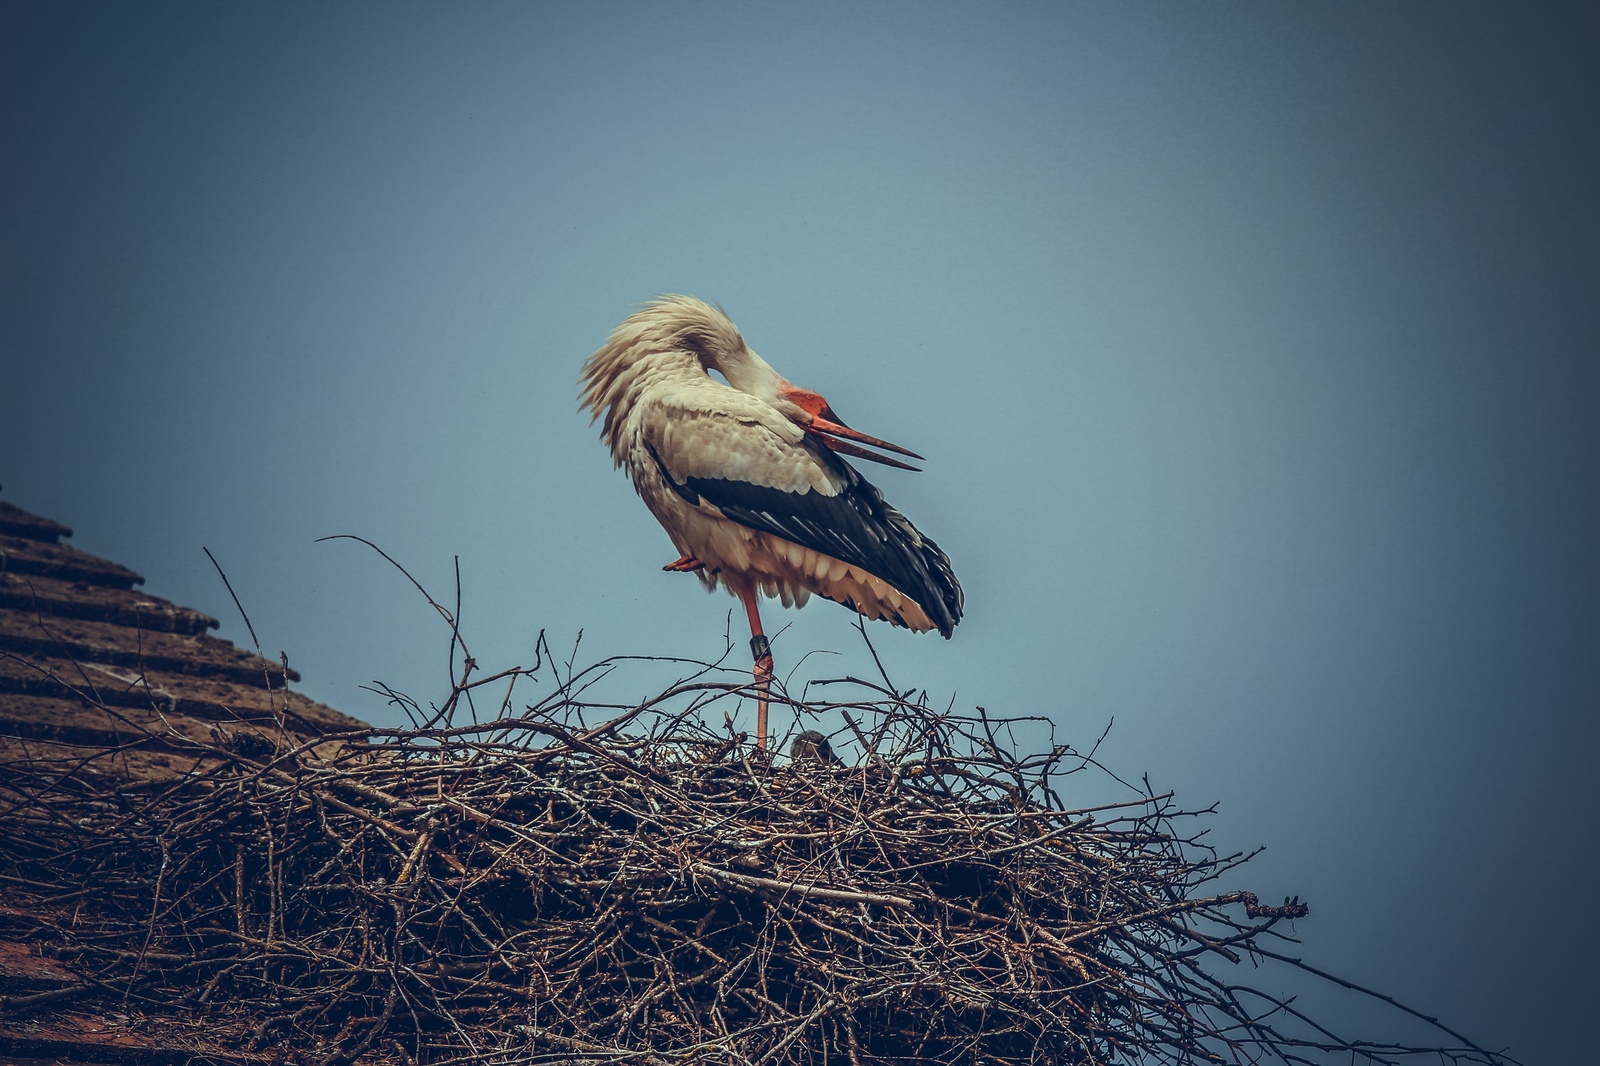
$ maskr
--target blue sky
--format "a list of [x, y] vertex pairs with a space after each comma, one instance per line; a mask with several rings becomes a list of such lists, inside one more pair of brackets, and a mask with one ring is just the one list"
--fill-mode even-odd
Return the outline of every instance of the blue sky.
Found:
[[[226, 637], [248, 639], [200, 546], [225, 565], [270, 655], [285, 650], [312, 697], [376, 722], [391, 713], [362, 687], [376, 677], [426, 700], [445, 690], [445, 633], [401, 578], [336, 533], [368, 536], [441, 593], [461, 560], [466, 635], [495, 668], [527, 660], [538, 631], [587, 660], [614, 653], [717, 656], [732, 601], [658, 569], [675, 554], [575, 409], [578, 365], [616, 322], [657, 292], [687, 292], [723, 304], [761, 355], [860, 427], [928, 455], [926, 473], [867, 472], [953, 558], [969, 608], [952, 642], [874, 628], [896, 680], [999, 713], [1048, 713], [1061, 737], [1087, 745], [1114, 718], [1105, 760], [1199, 805], [1220, 802], [1213, 833], [1225, 847], [1268, 845], [1240, 886], [1310, 899], [1306, 955], [1541, 1063], [1576, 1060], [1578, 1011], [1593, 1000], [1595, 933], [1565, 910], [1595, 865], [1596, 546], [1600, 28], [1591, 10], [1514, 5], [356, 4], [8, 5], [0, 15], [6, 161], [0, 169], [0, 493], [78, 529], [77, 544], [141, 570], [150, 591], [223, 617]], [[799, 612], [768, 611], [779, 668], [800, 680], [865, 668], [847, 612], [821, 601]]]

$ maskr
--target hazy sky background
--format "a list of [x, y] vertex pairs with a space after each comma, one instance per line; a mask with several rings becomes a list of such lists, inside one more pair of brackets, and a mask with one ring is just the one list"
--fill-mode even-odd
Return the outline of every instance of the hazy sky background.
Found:
[[[537, 631], [581, 654], [719, 655], [731, 600], [658, 568], [676, 554], [576, 410], [577, 367], [615, 323], [655, 293], [686, 292], [722, 303], [764, 357], [860, 427], [928, 455], [927, 473], [868, 472], [949, 553], [970, 609], [952, 642], [872, 628], [895, 679], [999, 713], [1049, 713], [1061, 737], [1086, 746], [1115, 717], [1104, 759], [1198, 806], [1221, 802], [1212, 833], [1223, 847], [1267, 845], [1236, 885], [1311, 900], [1305, 955], [1541, 1064], [1589, 1058], [1598, 942], [1588, 900], [1596, 860], [1600, 447], [1600, 25], [1592, 9], [1508, 4], [120, 4], [5, 4], [1, 21], [0, 476], [4, 499], [77, 527], [76, 544], [140, 570], [150, 591], [224, 618], [223, 636], [249, 639], [200, 546], [222, 560], [270, 655], [284, 649], [315, 699], [378, 722], [395, 716], [362, 686], [377, 677], [427, 700], [445, 691], [445, 632], [399, 575], [334, 532], [370, 537], [443, 594], [460, 555], [468, 641], [489, 668], [528, 662]], [[817, 648], [797, 679], [867, 669], [847, 612], [819, 600], [800, 613], [769, 609], [780, 674]], [[1365, 1009], [1335, 998], [1330, 1016], [1358, 1024]]]

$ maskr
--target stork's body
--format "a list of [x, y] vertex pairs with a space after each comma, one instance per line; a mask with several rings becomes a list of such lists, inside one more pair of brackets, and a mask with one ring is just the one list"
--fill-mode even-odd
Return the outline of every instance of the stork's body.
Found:
[[947, 558], [842, 458], [840, 453], [912, 469], [849, 441], [910, 455], [915, 454], [845, 427], [820, 396], [791, 385], [749, 348], [724, 313], [690, 297], [664, 297], [624, 321], [583, 367], [583, 402], [603, 424], [602, 437], [683, 558], [666, 569], [696, 572], [708, 588], [721, 584], [743, 600], [751, 623], [759, 692], [758, 746], [766, 741], [766, 686], [772, 668], [756, 605], [758, 592], [798, 607], [814, 592], [867, 616], [923, 632], [937, 628], [947, 638], [962, 615], [963, 597]]

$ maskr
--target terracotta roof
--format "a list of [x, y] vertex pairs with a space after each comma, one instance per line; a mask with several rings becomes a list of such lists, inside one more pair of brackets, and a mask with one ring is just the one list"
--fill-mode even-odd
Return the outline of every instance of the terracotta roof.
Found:
[[[208, 633], [219, 625], [213, 617], [143, 592], [144, 578], [132, 570], [61, 543], [71, 528], [0, 501], [0, 808], [60, 775], [76, 774], [146, 788], [180, 780], [204, 762], [184, 740], [226, 744], [243, 754], [250, 744], [269, 754], [279, 744], [365, 727], [363, 723], [290, 690], [299, 674]], [[261, 1057], [216, 1047], [200, 1022], [187, 1023], [182, 1013], [156, 1018], [131, 1007], [123, 1013], [39, 1006], [78, 981], [33, 942], [46, 914], [0, 901], [0, 1065], [26, 1061], [261, 1062]], [[0, 883], [0, 900], [12, 894]]]
[[[293, 731], [307, 735], [361, 728], [362, 723], [286, 688], [299, 674], [206, 632], [219, 624], [214, 618], [135, 589], [145, 578], [125, 567], [58, 542], [73, 531], [58, 523], [0, 501], [0, 738], [54, 736], [66, 741], [83, 732], [124, 732], [129, 721], [161, 715], [181, 730], [195, 724], [274, 722], [282, 714]], [[105, 719], [104, 730], [91, 729], [85, 722], [85, 713]], [[117, 707], [122, 723], [106, 718], [105, 707]], [[173, 722], [174, 714], [190, 724]]]

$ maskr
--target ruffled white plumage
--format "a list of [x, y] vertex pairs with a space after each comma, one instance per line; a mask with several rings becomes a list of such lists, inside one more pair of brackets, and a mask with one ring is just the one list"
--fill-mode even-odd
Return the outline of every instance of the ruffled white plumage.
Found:
[[[720, 583], [736, 595], [756, 589], [789, 605], [803, 605], [813, 592], [841, 603], [870, 618], [881, 618], [922, 632], [939, 627], [947, 634], [960, 612], [960, 591], [942, 554], [838, 458], [823, 448], [797, 420], [806, 416], [780, 395], [788, 383], [746, 345], [738, 331], [722, 312], [689, 297], [665, 297], [624, 321], [583, 367], [583, 402], [602, 423], [602, 437], [680, 553], [706, 564], [699, 577], [711, 588]], [[855, 507], [868, 509], [882, 540], [903, 539], [892, 546], [905, 552], [933, 553], [954, 594], [944, 593], [938, 622], [915, 596], [931, 596], [929, 589], [904, 589], [862, 565], [771, 531], [800, 527], [817, 532], [819, 508], [844, 493], [856, 493]], [[741, 522], [723, 510], [735, 497]], [[709, 376], [713, 369], [726, 377], [727, 385]], [[707, 496], [723, 492], [722, 508]]]

